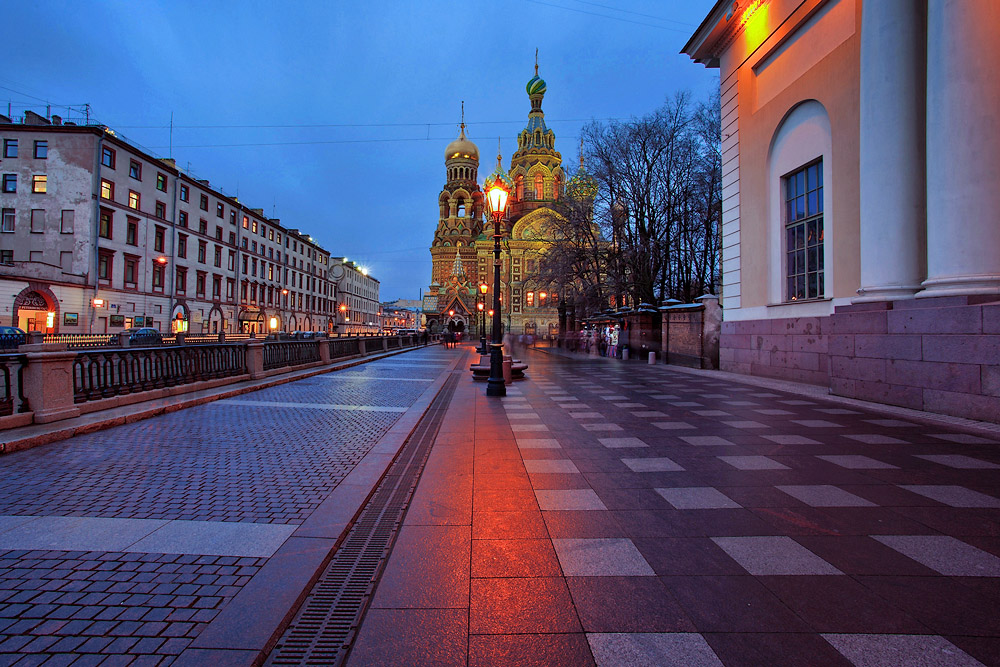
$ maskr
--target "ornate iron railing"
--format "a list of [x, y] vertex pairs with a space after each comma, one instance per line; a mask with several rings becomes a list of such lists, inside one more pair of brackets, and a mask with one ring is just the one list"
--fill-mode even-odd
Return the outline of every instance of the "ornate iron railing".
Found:
[[210, 345], [145, 348], [129, 348], [83, 351], [78, 353], [73, 365], [74, 402], [79, 403], [166, 387], [238, 375], [246, 372], [246, 359], [245, 346], [241, 344], [218, 344]]
[[386, 337], [386, 349], [399, 349], [401, 346], [401, 339], [398, 337]]
[[27, 334], [10, 333], [12, 334], [0, 334], [0, 349], [7, 350], [16, 350], [18, 346], [25, 343], [27, 338]]
[[360, 354], [359, 340], [356, 338], [339, 338], [328, 342], [330, 358], [333, 359], [356, 355]]
[[1, 354], [0, 359], [0, 416], [8, 416], [17, 413], [29, 412], [29, 407], [24, 395], [23, 386], [23, 371], [27, 361], [26, 356], [17, 354]]
[[269, 370], [283, 367], [300, 365], [320, 361], [319, 348], [316, 341], [280, 341], [276, 342], [265, 342], [263, 350], [263, 370]]

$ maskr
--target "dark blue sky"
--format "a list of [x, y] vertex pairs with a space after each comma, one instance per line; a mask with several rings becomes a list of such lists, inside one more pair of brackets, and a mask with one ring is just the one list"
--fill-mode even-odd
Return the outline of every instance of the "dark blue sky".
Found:
[[501, 0], [486, 3], [435, 0], [422, 2], [69, 2], [9, 3], [4, 9], [6, 66], [0, 76], [0, 104], [12, 102], [15, 116], [26, 106], [91, 104], [93, 117], [157, 155], [170, 156], [168, 122], [174, 112], [173, 153], [178, 165], [244, 202], [312, 235], [333, 253], [363, 262], [382, 283], [382, 299], [414, 298], [430, 281], [429, 245], [437, 222], [436, 198], [444, 182], [443, 148], [457, 135], [460, 101], [465, 100], [468, 135], [481, 148], [480, 180], [493, 169], [498, 135], [502, 140], [505, 168], [530, 106], [523, 86], [532, 75], [535, 47], [539, 49], [540, 74], [549, 85], [543, 107], [565, 162], [577, 164], [579, 130], [586, 119], [625, 118], [648, 113], [676, 90], [689, 89], [699, 100], [718, 87], [718, 76], [677, 53], [714, 4], [712, 0]]

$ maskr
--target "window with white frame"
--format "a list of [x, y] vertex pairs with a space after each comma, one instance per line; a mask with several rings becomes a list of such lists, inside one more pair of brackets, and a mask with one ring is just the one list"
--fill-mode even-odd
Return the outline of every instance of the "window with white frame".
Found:
[[784, 180], [785, 265], [786, 287], [785, 300], [792, 301], [822, 298], [825, 294], [824, 266], [823, 164], [821, 160], [805, 166], [787, 175]]

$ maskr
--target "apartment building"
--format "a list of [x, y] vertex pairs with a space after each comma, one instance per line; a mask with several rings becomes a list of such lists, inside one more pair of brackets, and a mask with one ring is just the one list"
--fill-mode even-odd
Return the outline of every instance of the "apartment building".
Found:
[[380, 282], [370, 274], [367, 269], [344, 257], [332, 257], [329, 272], [330, 280], [335, 283], [338, 302], [337, 307], [337, 330], [344, 333], [368, 333], [382, 331], [382, 310], [379, 298]]
[[180, 169], [169, 159], [157, 158], [103, 126], [64, 124], [58, 116], [47, 118], [28, 111], [19, 123], [0, 115], [0, 321], [25, 329], [53, 333], [113, 333], [130, 326], [152, 326], [164, 332], [218, 333], [311, 330], [329, 330], [333, 323], [335, 287], [328, 279], [329, 253], [309, 236], [286, 227]]

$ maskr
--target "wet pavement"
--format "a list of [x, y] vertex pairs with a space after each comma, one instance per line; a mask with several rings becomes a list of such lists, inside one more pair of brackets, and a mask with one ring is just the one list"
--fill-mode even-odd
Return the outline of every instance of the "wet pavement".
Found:
[[[259, 640], [251, 637], [253, 623], [221, 622], [237, 598], [259, 621], [271, 601], [279, 601], [275, 625], [286, 614], [309, 577], [332, 547], [338, 530], [324, 531], [330, 512], [322, 509], [400, 423], [419, 416], [455, 357], [439, 348], [424, 348], [368, 363], [0, 457], [0, 664], [171, 664], [219, 664], [216, 650], [242, 649], [250, 638], [262, 647], [273, 628], [262, 628]], [[248, 660], [255, 650], [249, 643], [247, 650], [229, 652], [234, 661]], [[311, 560], [300, 558], [311, 549], [317, 555]]]
[[528, 379], [516, 384], [504, 400], [486, 398], [484, 385], [465, 380], [456, 391], [350, 655], [348, 665], [958, 665], [1000, 665], [1000, 442], [941, 423], [910, 421], [821, 399], [810, 392], [788, 392], [735, 382], [718, 375], [530, 351]]

